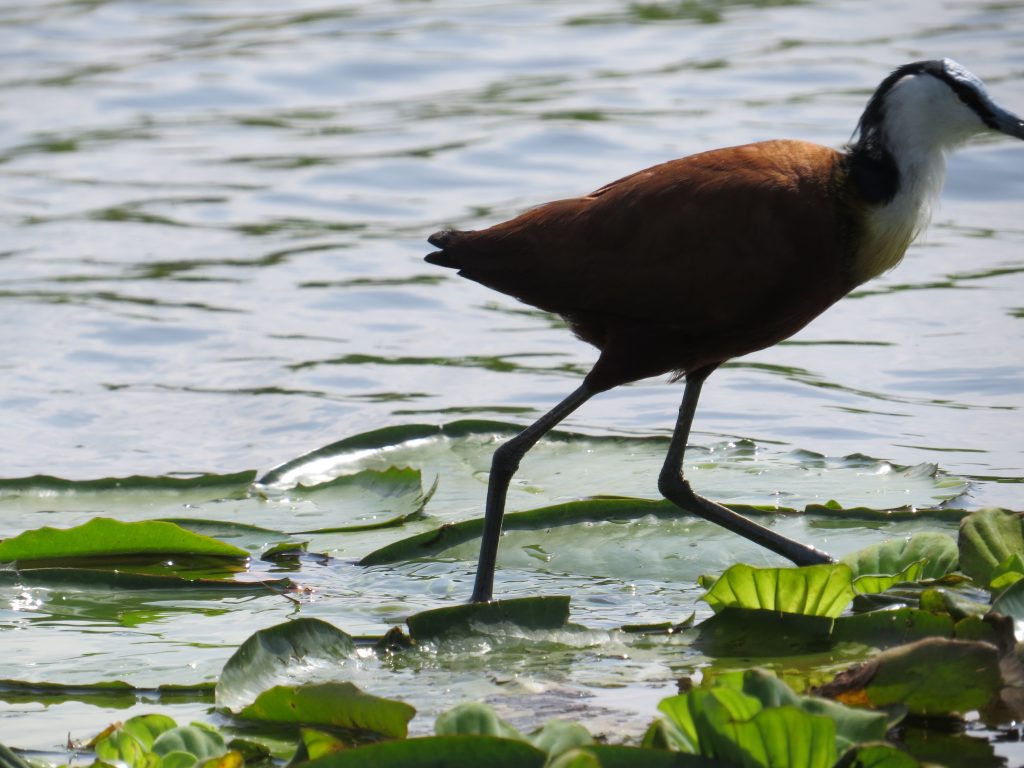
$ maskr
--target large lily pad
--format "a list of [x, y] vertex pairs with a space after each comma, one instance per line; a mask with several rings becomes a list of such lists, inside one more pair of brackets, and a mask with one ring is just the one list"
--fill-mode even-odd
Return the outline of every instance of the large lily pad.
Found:
[[[887, 509], [912, 504], [919, 508], [933, 507], [964, 492], [965, 482], [939, 472], [933, 464], [905, 467], [859, 455], [833, 459], [804, 451], [775, 452], [768, 447], [741, 441], [707, 447], [689, 447], [687, 473], [695, 488], [717, 500], [738, 504], [761, 504], [775, 497], [775, 489], [786, 488], [788, 505], [799, 507], [833, 498], [846, 505]], [[498, 422], [466, 420], [440, 426], [417, 424], [402, 425], [356, 435], [311, 452], [270, 470], [258, 481], [264, 487], [290, 488], [301, 484], [316, 485], [366, 469], [385, 470], [392, 466], [407, 466], [438, 474], [444, 479], [437, 500], [446, 507], [467, 508], [480, 503], [492, 452], [499, 443], [521, 430], [522, 426]], [[510, 490], [510, 509], [561, 502], [568, 496], [599, 493], [646, 497], [656, 494], [656, 478], [668, 446], [668, 437], [637, 438], [588, 436], [555, 430], [530, 451], [518, 474], [520, 481]]]

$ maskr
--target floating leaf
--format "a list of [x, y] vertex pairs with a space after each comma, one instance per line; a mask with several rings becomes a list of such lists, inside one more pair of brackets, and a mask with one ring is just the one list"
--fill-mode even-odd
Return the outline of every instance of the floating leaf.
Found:
[[233, 711], [254, 701], [258, 695], [274, 684], [282, 681], [291, 669], [299, 666], [307, 670], [321, 668], [337, 667], [341, 661], [355, 657], [355, 643], [350, 636], [327, 622], [316, 619], [301, 618], [255, 632], [240, 646], [225, 664], [216, 687], [217, 706]]
[[22, 568], [39, 561], [53, 562], [63, 560], [87, 558], [107, 558], [148, 554], [167, 556], [189, 555], [238, 559], [248, 557], [246, 551], [214, 539], [187, 531], [174, 524], [158, 521], [127, 523], [100, 517], [69, 529], [41, 528], [25, 532], [0, 542], [0, 562], [17, 562]]
[[387, 742], [341, 751], [304, 764], [307, 768], [482, 768], [542, 768], [547, 759], [545, 753], [522, 741], [488, 736], [434, 736]]
[[896, 610], [882, 610], [838, 617], [833, 623], [832, 638], [834, 642], [852, 642], [879, 648], [896, 646], [931, 637], [952, 638], [955, 634], [954, 619], [946, 613], [936, 613], [915, 608], [900, 608]]
[[329, 682], [300, 686], [276, 686], [260, 694], [253, 703], [237, 713], [241, 718], [281, 724], [336, 727], [378, 734], [392, 738], [404, 738], [407, 734], [407, 727], [416, 710], [406, 703], [374, 696], [364, 692], [350, 682]]
[[[667, 501], [653, 501], [644, 499], [602, 498], [562, 504], [527, 511], [508, 513], [504, 516], [502, 526], [504, 531], [525, 530], [538, 530], [573, 524], [611, 520], [620, 521], [638, 519], [649, 515], [678, 518], [680, 514], [678, 507]], [[480, 537], [483, 530], [483, 518], [476, 518], [444, 526], [400, 540], [368, 554], [359, 563], [364, 566], [386, 564], [431, 556]]]
[[922, 715], [962, 714], [984, 707], [1002, 687], [998, 648], [990, 643], [933, 638], [884, 651], [870, 661], [841, 674], [832, 682], [822, 688], [821, 693], [845, 703], [858, 706], [885, 707], [897, 704], [905, 705], [911, 713]]
[[280, 594], [292, 589], [293, 583], [288, 579], [235, 580], [229, 579], [194, 578], [174, 575], [161, 575], [89, 568], [50, 567], [36, 567], [18, 571], [0, 570], [0, 583], [15, 583], [26, 586], [66, 586], [121, 591], [149, 591], [153, 590], [168, 591], [178, 590], [187, 593], [189, 600], [205, 595], [220, 596], [226, 593], [238, 595], [253, 594]]
[[890, 540], [864, 548], [841, 559], [851, 568], [854, 578], [865, 575], [891, 575], [903, 573], [913, 563], [924, 561], [924, 566], [918, 578], [937, 579], [956, 569], [958, 560], [958, 549], [955, 541], [949, 535], [933, 532], [915, 533], [907, 539]]
[[794, 614], [833, 617], [840, 615], [854, 597], [850, 567], [844, 564], [820, 565], [798, 568], [757, 568], [744, 564], [737, 564], [725, 571], [703, 598], [717, 613], [726, 607], [734, 607], [775, 611]]
[[541, 596], [533, 598], [524, 598], [483, 603], [461, 604], [418, 613], [406, 618], [413, 639], [435, 638], [451, 634], [486, 632], [488, 627], [501, 624], [510, 625], [529, 630], [553, 630], [565, 627], [569, 616], [569, 596]]
[[1013, 555], [1024, 555], [1024, 532], [1020, 513], [1002, 509], [987, 509], [973, 513], [962, 521], [959, 533], [960, 569], [982, 587], [988, 587], [999, 566]]
[[333, 518], [341, 518], [349, 520], [344, 525], [296, 531], [291, 535], [305, 535], [365, 531], [397, 526], [421, 515], [426, 504], [436, 489], [436, 484], [424, 494], [421, 473], [418, 469], [391, 467], [383, 471], [368, 469], [354, 474], [341, 476], [313, 485], [302, 484], [291, 490], [289, 496], [313, 500], [318, 506], [330, 506]]
[[[884, 508], [913, 503], [904, 516], [918, 518], [933, 511], [919, 511], [959, 495], [966, 483], [937, 471], [934, 465], [903, 467], [862, 456], [832, 458], [800, 452], [778, 452], [763, 447], [754, 454], [750, 441], [738, 441], [709, 450], [692, 446], [691, 481], [714, 498], [756, 503], [780, 487], [802, 503], [815, 502], [823, 492], [851, 506], [869, 503]], [[522, 431], [523, 425], [469, 419], [444, 425], [406, 424], [357, 435], [319, 449], [271, 470], [259, 481], [266, 486], [291, 487], [299, 483], [317, 483], [341, 474], [398, 466], [426, 468], [445, 477], [445, 489], [462, 497], [479, 492], [478, 472], [486, 471], [495, 446], [504, 438]], [[631, 438], [616, 436], [595, 437], [553, 430], [531, 452], [532, 461], [525, 466], [530, 492], [512, 487], [508, 508], [522, 508], [524, 502], [536, 505], [537, 493], [553, 502], [558, 493], [544, 493], [554, 480], [571, 474], [585, 482], [580, 491], [624, 496], [650, 496], [669, 441], [666, 437]], [[875, 519], [897, 519], [902, 513], [867, 511]], [[943, 511], [940, 516], [957, 520], [963, 513]], [[848, 511], [829, 510], [831, 517], [845, 517]], [[752, 458], [756, 458], [758, 473], [750, 473]]]

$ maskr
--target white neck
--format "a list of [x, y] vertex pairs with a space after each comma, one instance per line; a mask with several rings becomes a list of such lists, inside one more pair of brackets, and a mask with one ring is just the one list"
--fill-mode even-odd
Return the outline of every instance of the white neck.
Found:
[[857, 259], [856, 280], [862, 282], [889, 270], [900, 262], [907, 248], [929, 221], [933, 204], [941, 192], [946, 172], [945, 153], [983, 128], [976, 116], [964, 107], [945, 84], [930, 76], [906, 77], [897, 83], [887, 95], [880, 135], [881, 144], [898, 169], [898, 186], [895, 195], [888, 201], [871, 209], [867, 215], [865, 237]]

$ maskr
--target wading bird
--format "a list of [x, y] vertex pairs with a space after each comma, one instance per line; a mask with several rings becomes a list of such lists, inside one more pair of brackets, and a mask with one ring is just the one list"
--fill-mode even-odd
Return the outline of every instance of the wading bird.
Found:
[[1023, 120], [994, 104], [981, 80], [952, 59], [912, 62], [893, 71], [874, 91], [845, 152], [796, 140], [775, 140], [709, 151], [660, 164], [619, 179], [585, 196], [547, 203], [490, 228], [474, 231], [443, 230], [428, 239], [438, 249], [425, 260], [561, 317], [578, 337], [600, 349], [599, 358], [580, 386], [554, 408], [494, 452], [488, 488], [483, 536], [472, 601], [490, 601], [506, 493], [522, 457], [543, 435], [596, 394], [628, 382], [667, 373], [686, 382], [675, 428], [657, 484], [661, 493], [682, 509], [718, 524], [801, 565], [832, 561], [827, 554], [789, 539], [693, 492], [683, 473], [683, 455], [703, 382], [723, 361], [771, 346], [795, 333], [853, 288], [895, 266], [926, 222], [931, 201], [939, 194], [945, 172], [945, 152], [981, 132], [994, 130], [1024, 140]]

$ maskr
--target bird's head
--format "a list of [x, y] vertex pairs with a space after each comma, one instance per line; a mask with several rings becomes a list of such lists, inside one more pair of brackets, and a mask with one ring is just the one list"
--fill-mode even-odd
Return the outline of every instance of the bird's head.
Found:
[[896, 157], [909, 152], [950, 149], [979, 133], [993, 130], [1024, 140], [1024, 120], [994, 103], [981, 80], [957, 62], [949, 58], [915, 62], [899, 67], [883, 80], [869, 101], [858, 125], [855, 144], [873, 154], [887, 152]]

